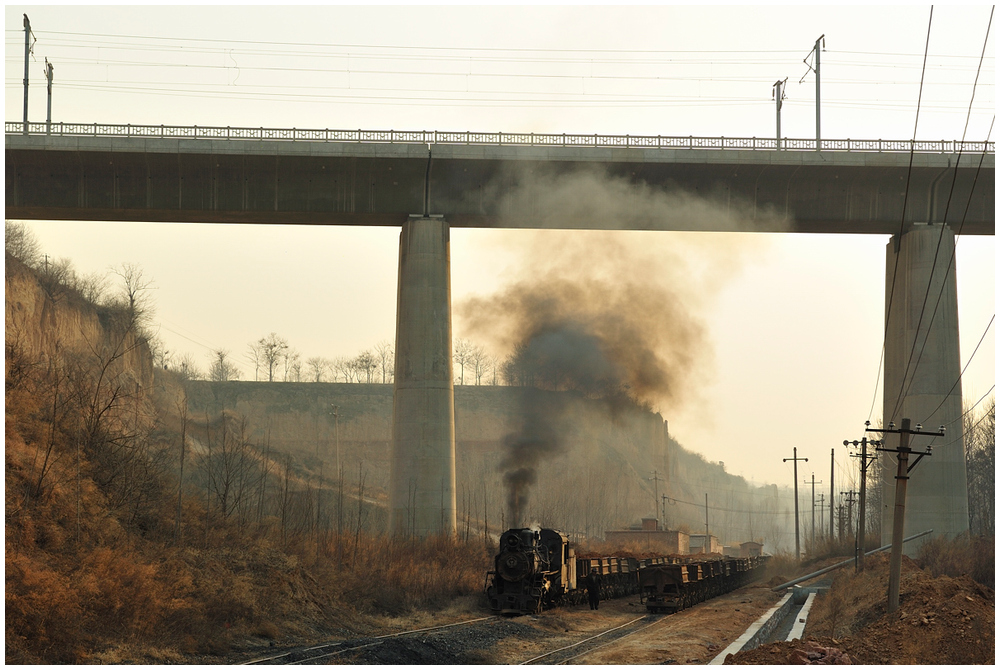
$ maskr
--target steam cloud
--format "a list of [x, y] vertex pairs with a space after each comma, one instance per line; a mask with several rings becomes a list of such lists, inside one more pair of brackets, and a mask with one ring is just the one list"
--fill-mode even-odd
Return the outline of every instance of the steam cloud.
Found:
[[[511, 384], [534, 387], [522, 396], [517, 428], [505, 437], [506, 453], [500, 464], [506, 486], [510, 526], [520, 526], [542, 464], [567, 450], [567, 411], [572, 395], [596, 399], [612, 419], [626, 405], [676, 407], [693, 393], [692, 374], [711, 359], [698, 309], [706, 294], [714, 293], [738, 269], [743, 251], [725, 235], [710, 237], [665, 233], [536, 230], [515, 233], [517, 241], [532, 238], [522, 275], [492, 297], [472, 297], [455, 308], [465, 334], [509, 354], [503, 372]], [[724, 207], [684, 193], [663, 191], [588, 170], [570, 174], [536, 174], [515, 180], [521, 185], [505, 191], [508, 202], [522, 203], [508, 208], [509, 227], [540, 226], [587, 228], [656, 228], [665, 220], [683, 229], [744, 230], [747, 222]], [[525, 208], [530, 209], [530, 221], [524, 221]], [[545, 391], [569, 391], [573, 394], [554, 394]]]

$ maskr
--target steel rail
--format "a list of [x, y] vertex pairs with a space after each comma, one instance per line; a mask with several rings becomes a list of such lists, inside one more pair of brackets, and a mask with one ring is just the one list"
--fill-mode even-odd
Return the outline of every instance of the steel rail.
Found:
[[645, 626], [636, 629], [621, 636], [608, 641], [578, 654], [562, 660], [556, 664], [561, 665], [566, 664], [576, 659], [590, 654], [598, 650], [620, 641], [634, 634], [645, 631], [654, 626], [666, 620], [666, 616], [659, 618]]
[[[771, 588], [771, 591], [776, 592], [788, 587], [793, 586], [800, 582], [808, 580], [855, 562], [855, 558], [852, 557], [843, 561], [814, 572], [808, 574]], [[869, 551], [863, 555], [866, 557], [891, 548], [892, 544], [888, 544]], [[933, 528], [903, 539], [904, 543], [923, 536], [933, 532]]]
[[519, 665], [526, 665], [560, 652], [580, 645], [593, 640], [620, 629], [633, 624], [638, 621], [646, 619], [651, 615], [644, 615], [620, 625], [574, 643], [551, 651], [519, 663]]
[[[455, 131], [423, 131], [319, 129], [212, 126], [139, 125], [131, 124], [16, 122], [6, 121], [5, 132], [9, 135], [34, 136], [141, 138], [160, 139], [199, 139], [249, 141], [328, 142], [391, 144], [436, 144], [555, 147], [631, 148], [696, 150], [817, 151], [816, 139], [782, 138], [779, 150], [777, 138], [643, 135], [609, 135], [572, 133], [554, 134]], [[925, 141], [868, 139], [823, 139], [820, 150], [842, 152], [995, 153], [994, 142], [947, 140]]]
[[[391, 638], [419, 633], [435, 631], [457, 626], [470, 624], [496, 618], [496, 616], [488, 616], [453, 623], [371, 637], [360, 638], [374, 641], [367, 644], [347, 647], [330, 653], [313, 655], [288, 661], [284, 664], [297, 664], [331, 656], [346, 652], [373, 646]], [[313, 651], [324, 651], [333, 647], [343, 647], [348, 641], [339, 641], [290, 651], [273, 656], [240, 663], [246, 665], [264, 664], [284, 658]]]

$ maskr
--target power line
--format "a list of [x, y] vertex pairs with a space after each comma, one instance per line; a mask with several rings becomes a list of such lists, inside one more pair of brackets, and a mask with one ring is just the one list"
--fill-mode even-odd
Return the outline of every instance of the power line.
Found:
[[[933, 13], [933, 5], [930, 10], [924, 55], [924, 66], [922, 70], [915, 117], [913, 136], [913, 143], [916, 139], [920, 107], [922, 97], [927, 58]], [[883, 337], [882, 359], [884, 359], [886, 341], [888, 334], [889, 322], [894, 295], [894, 290], [898, 273], [899, 255], [897, 252], [895, 260], [886, 313]], [[911, 148], [904, 194], [899, 233], [899, 238], [902, 238], [906, 218], [906, 208], [911, 178], [915, 144], [911, 143]], [[868, 419], [870, 420], [874, 405], [874, 400]], [[878, 386], [878, 375], [876, 385], [876, 395]], [[878, 371], [881, 375], [881, 364]]]
[[[553, 78], [559, 79], [665, 81], [716, 82], [758, 84], [766, 82], [768, 78], [754, 75], [717, 77], [713, 76], [647, 76], [582, 73], [578, 74], [520, 73], [509, 72], [437, 71], [395, 69], [373, 69], [367, 70], [345, 67], [340, 68], [213, 64], [207, 63], [174, 63], [150, 61], [99, 59], [67, 56], [60, 56], [61, 63], [96, 67], [112, 65], [123, 67], [141, 67], [230, 71], [293, 72], [333, 74], [417, 75], [425, 76], [488, 77]], [[914, 83], [909, 81], [879, 80], [869, 80], [853, 78], [830, 78], [825, 81], [831, 84], [898, 86], [908, 86]], [[936, 86], [966, 86], [964, 82], [957, 81], [938, 82]], [[580, 64], [592, 65], [593, 61], [580, 61]], [[11, 56], [7, 62], [20, 62]], [[384, 59], [385, 58], [364, 56], [360, 58]], [[994, 86], [991, 82], [982, 86]], [[457, 59], [464, 64], [466, 59]], [[740, 61], [741, 66], [747, 61]]]
[[[189, 98], [235, 99], [252, 100], [281, 99], [299, 102], [320, 103], [333, 100], [393, 105], [460, 106], [504, 105], [514, 107], [528, 107], [543, 104], [558, 107], [586, 102], [593, 106], [622, 107], [703, 106], [741, 106], [770, 104], [769, 99], [744, 97], [655, 97], [639, 98], [637, 94], [624, 94], [634, 99], [585, 100], [589, 97], [614, 96], [606, 93], [565, 93], [539, 92], [538, 95], [554, 95], [577, 96], [577, 99], [505, 98], [494, 97], [473, 99], [467, 97], [415, 96], [394, 95], [382, 96], [344, 94], [344, 95], [289, 94], [285, 92], [243, 91], [244, 87], [218, 84], [218, 91], [107, 84], [84, 84], [68, 82], [63, 84], [64, 88], [126, 94], [175, 96], [180, 93]], [[830, 101], [829, 106], [847, 108], [891, 110], [885, 108], [907, 109], [911, 105], [894, 105], [883, 103], [862, 104]], [[355, 88], [341, 90], [424, 92], [434, 93], [436, 89], [386, 89], [373, 87]], [[953, 107], [924, 105], [923, 109], [953, 110]], [[494, 91], [468, 91], [469, 95], [491, 95]], [[519, 91], [518, 95], [531, 95], [531, 92]], [[453, 94], [461, 91], [446, 91]]]
[[[275, 99], [291, 100], [301, 98], [296, 102], [307, 102], [322, 103], [333, 100], [364, 102], [377, 102], [384, 104], [442, 106], [480, 106], [484, 105], [529, 106], [512, 103], [543, 103], [555, 106], [578, 105], [581, 100], [566, 100], [483, 98], [471, 100], [467, 98], [434, 96], [412, 97], [398, 95], [382, 96], [315, 94], [297, 94], [258, 92], [244, 94], [237, 90], [229, 92], [192, 91], [181, 89], [142, 87], [126, 87], [109, 85], [99, 86], [81, 85], [66, 83], [63, 88], [111, 92], [174, 96], [179, 93], [191, 98], [238, 99], [258, 100]], [[677, 98], [657, 100], [600, 100], [588, 101], [594, 106], [636, 107], [721, 105], [735, 106], [763, 104], [767, 101], [748, 98], [738, 99]]]
[[[961, 436], [943, 445], [939, 445], [942, 447], [947, 447], [957, 443], [961, 440], [964, 442], [965, 437], [979, 425], [984, 420], [990, 416], [991, 412], [984, 412], [984, 414], [973, 424], [967, 428], [963, 427]], [[964, 413], [960, 419], [964, 417], [988, 395], [995, 389], [995, 384], [976, 404]], [[931, 445], [933, 445], [933, 441], [932, 439]], [[946, 426], [951, 424], [945, 424]]]
[[927, 418], [919, 423], [927, 423], [932, 416], [942, 407], [953, 390], [957, 387], [960, 382], [962, 377], [978, 351], [980, 346], [984, 340], [992, 325], [995, 319], [995, 314], [994, 314], [970, 357], [960, 373], [954, 384], [944, 396], [940, 404], [928, 414]]
[[992, 393], [995, 388], [995, 384], [982, 396], [962, 414], [960, 416], [945, 424], [946, 427], [961, 420], [970, 413]]
[[[708, 510], [738, 514], [744, 514], [748, 512], [755, 515], [784, 516], [788, 516], [794, 513], [788, 510], [782, 511], [760, 511], [743, 509], [738, 510], [708, 506]], [[701, 509], [706, 509], [705, 503], [696, 503], [665, 495], [661, 497], [672, 503], [682, 503], [692, 505]]]
[[[927, 286], [921, 308], [908, 361], [903, 373], [902, 382], [896, 404], [889, 418], [892, 420], [902, 405], [903, 399], [911, 386], [930, 335], [930, 329], [939, 308], [949, 274], [954, 262], [956, 248], [952, 249], [947, 267], [944, 272], [941, 288], [929, 321], [923, 343], [916, 361], [913, 365], [913, 374], [908, 385], [906, 380], [916, 347], [917, 341], [931, 289], [939, 253], [943, 242], [948, 217], [956, 183], [958, 179], [958, 171], [962, 154], [962, 148], [960, 148], [956, 162], [954, 174], [946, 203], [944, 215], [934, 256], [928, 276]], [[979, 75], [978, 71], [974, 82], [962, 140], [965, 140], [974, 102]], [[989, 36], [993, 14], [992, 8], [984, 40], [982, 54], [984, 55]], [[969, 203], [971, 201], [981, 165], [981, 161], [971, 190], [969, 194]], [[958, 232], [960, 236], [963, 229], [968, 210], [968, 203]], [[982, 56], [979, 63], [981, 68]]]

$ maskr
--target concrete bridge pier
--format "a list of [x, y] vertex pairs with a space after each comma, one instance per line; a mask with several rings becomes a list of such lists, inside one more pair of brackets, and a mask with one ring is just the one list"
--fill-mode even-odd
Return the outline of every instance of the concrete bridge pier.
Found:
[[[936, 431], [941, 424], [946, 426], [945, 437], [911, 436], [910, 449], [921, 452], [931, 443], [932, 455], [923, 459], [910, 473], [907, 492], [904, 534], [911, 535], [933, 528], [935, 536], [952, 537], [968, 529], [967, 481], [962, 433], [962, 389], [959, 377], [961, 372], [955, 262], [955, 236], [950, 227], [940, 224], [914, 226], [902, 236], [894, 235], [887, 246], [886, 291], [886, 326], [883, 425], [893, 422], [899, 427], [904, 416], [910, 418], [913, 427], [922, 422], [924, 431]], [[891, 542], [896, 469], [896, 453], [882, 453], [879, 458], [883, 476], [882, 503], [882, 540], [884, 544]], [[921, 541], [905, 544], [904, 551], [913, 556], [919, 548]], [[889, 448], [898, 448], [898, 434], [886, 435]]]
[[454, 385], [453, 380], [449, 227], [443, 217], [411, 217], [403, 226], [400, 238], [391, 465], [389, 527], [394, 536], [454, 534], [456, 529]]

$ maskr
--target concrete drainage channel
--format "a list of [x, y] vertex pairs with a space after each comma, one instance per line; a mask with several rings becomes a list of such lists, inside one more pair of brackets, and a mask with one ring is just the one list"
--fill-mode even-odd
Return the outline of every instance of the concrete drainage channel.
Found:
[[[848, 559], [775, 587], [774, 592], [786, 587], [792, 587], [776, 605], [748, 628], [746, 632], [714, 658], [709, 664], [723, 664], [727, 655], [755, 648], [763, 644], [775, 641], [801, 639], [816, 592], [829, 589], [832, 580], [827, 579], [819, 581], [808, 587], [799, 587], [798, 583], [808, 581], [854, 562], [854, 558]], [[932, 529], [902, 539], [904, 543], [932, 533]], [[863, 553], [864, 557], [889, 549], [890, 544]]]
[[829, 588], [829, 584], [821, 584], [805, 588], [797, 587], [788, 590], [778, 603], [756, 621], [736, 640], [715, 657], [709, 664], [714, 665], [722, 665], [727, 656], [745, 650], [753, 649], [763, 644], [775, 641], [801, 639], [813, 603], [817, 592]]

